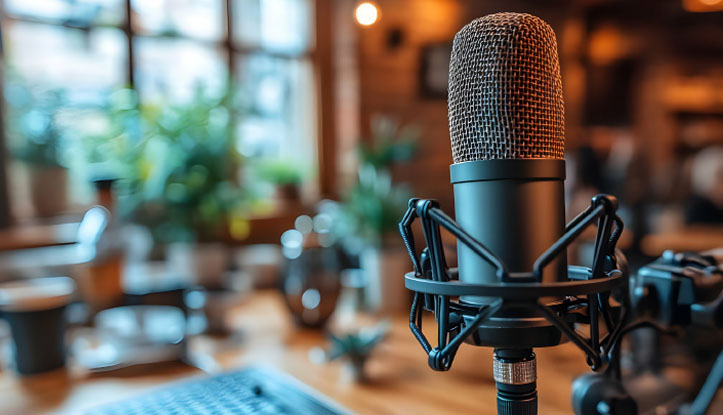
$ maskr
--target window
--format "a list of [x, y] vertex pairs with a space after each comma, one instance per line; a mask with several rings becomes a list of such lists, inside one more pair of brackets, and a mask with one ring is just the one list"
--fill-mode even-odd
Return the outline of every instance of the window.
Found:
[[[211, 91], [224, 88], [228, 80], [241, 92], [250, 110], [236, 121], [240, 153], [250, 158], [293, 159], [306, 164], [302, 169], [316, 172], [317, 106], [314, 49], [314, 3], [310, 0], [4, 0], [2, 29], [5, 63], [5, 85], [6, 108], [20, 108], [19, 117], [29, 112], [23, 105], [24, 96], [62, 90], [62, 111], [57, 121], [63, 132], [62, 150], [71, 180], [71, 201], [81, 207], [92, 200], [87, 162], [81, 155], [82, 140], [73, 131], [78, 128], [91, 128], [99, 107], [117, 89], [130, 85], [137, 90], [140, 100], [150, 102], [161, 98], [169, 100], [187, 101], [199, 85]], [[22, 184], [15, 183], [16, 167], [10, 166], [11, 197]]]

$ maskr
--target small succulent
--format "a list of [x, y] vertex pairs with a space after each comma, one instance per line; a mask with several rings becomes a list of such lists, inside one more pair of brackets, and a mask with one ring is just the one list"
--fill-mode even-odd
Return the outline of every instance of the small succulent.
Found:
[[364, 365], [374, 348], [385, 338], [389, 331], [390, 324], [385, 321], [372, 327], [364, 328], [356, 332], [352, 332], [341, 335], [329, 335], [331, 343], [329, 350], [326, 353], [326, 360], [330, 361], [338, 359], [346, 359], [350, 364], [356, 379], [361, 380], [365, 380], [364, 371]]

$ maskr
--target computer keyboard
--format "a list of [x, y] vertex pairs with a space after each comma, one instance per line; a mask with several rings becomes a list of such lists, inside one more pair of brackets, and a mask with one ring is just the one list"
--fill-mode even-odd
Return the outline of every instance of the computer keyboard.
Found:
[[247, 368], [242, 370], [213, 376], [182, 381], [123, 401], [107, 404], [87, 411], [86, 415], [171, 415], [282, 414], [317, 415], [346, 414], [351, 413], [288, 375], [265, 368]]

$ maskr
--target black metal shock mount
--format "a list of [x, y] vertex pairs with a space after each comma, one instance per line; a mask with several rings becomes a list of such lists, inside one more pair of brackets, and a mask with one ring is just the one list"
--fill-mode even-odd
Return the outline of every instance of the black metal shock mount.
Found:
[[[411, 199], [406, 212], [399, 224], [399, 229], [413, 265], [413, 271], [405, 274], [405, 286], [414, 293], [409, 322], [410, 329], [428, 356], [428, 364], [433, 370], [444, 371], [449, 370], [460, 345], [507, 302], [524, 303], [540, 311], [546, 320], [586, 353], [588, 365], [596, 372], [618, 364], [616, 352], [628, 314], [627, 277], [620, 255], [616, 256], [616, 245], [623, 229], [623, 221], [616, 215], [617, 201], [613, 196], [599, 195], [593, 198], [590, 206], [565, 226], [564, 234], [536, 259], [531, 272], [510, 272], [502, 260], [481, 243], [470, 235], [441, 210], [435, 200]], [[471, 284], [458, 281], [457, 269], [447, 267], [441, 237], [441, 227], [495, 268], [498, 282], [493, 284]], [[542, 270], [593, 224], [597, 225], [593, 262], [590, 267], [569, 266], [567, 281], [542, 282]], [[422, 315], [424, 310], [433, 312], [437, 325], [437, 346], [432, 346], [422, 331]], [[412, 225], [417, 217], [421, 221], [426, 247], [419, 254], [415, 246]], [[476, 296], [496, 298], [492, 303], [478, 307], [458, 300], [458, 296]], [[576, 329], [582, 325], [589, 326], [588, 335], [584, 336]], [[541, 298], [560, 298], [544, 305]], [[620, 295], [613, 295], [614, 290], [621, 290]]]

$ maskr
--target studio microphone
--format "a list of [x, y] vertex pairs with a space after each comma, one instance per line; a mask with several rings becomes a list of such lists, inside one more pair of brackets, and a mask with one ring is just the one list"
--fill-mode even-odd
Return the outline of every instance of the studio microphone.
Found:
[[[454, 192], [455, 220], [448, 217], [435, 201], [412, 199], [399, 227], [416, 271], [405, 276], [405, 285], [416, 293], [410, 316], [410, 328], [428, 355], [431, 368], [447, 371], [461, 342], [495, 348], [493, 372], [497, 391], [498, 414], [537, 414], [535, 347], [555, 346], [568, 338], [586, 353], [594, 371], [603, 366], [604, 355], [614, 348], [617, 334], [601, 339], [598, 321], [601, 314], [610, 333], [617, 333], [621, 323], [608, 302], [612, 288], [623, 286], [624, 278], [613, 253], [622, 227], [614, 197], [603, 195], [594, 197], [590, 207], [566, 226], [564, 198], [564, 107], [556, 39], [552, 28], [540, 18], [525, 13], [499, 13], [478, 18], [462, 28], [454, 37], [449, 73], [448, 110], [453, 163], [449, 169]], [[568, 245], [596, 220], [598, 228], [592, 267], [568, 266], [565, 252]], [[458, 269], [447, 268], [440, 237], [441, 226], [457, 237]], [[433, 311], [437, 322], [439, 346], [432, 348], [421, 329], [421, 309]], [[420, 217], [427, 247], [417, 256], [412, 235], [411, 222]], [[583, 338], [574, 328], [582, 319], [589, 326], [590, 338]]]
[[[504, 262], [512, 273], [530, 271], [536, 259], [563, 234], [565, 226], [564, 185], [564, 115], [562, 90], [555, 35], [550, 26], [538, 17], [519, 13], [499, 13], [476, 19], [460, 30], [454, 38], [449, 74], [449, 123], [453, 162], [449, 170], [454, 189], [456, 222], [472, 236], [484, 244]], [[518, 320], [519, 314], [510, 309], [494, 317], [490, 332], [478, 339], [479, 344], [500, 347], [519, 347], [523, 340], [515, 330], [505, 330], [519, 326], [529, 327], [534, 322]], [[489, 283], [498, 281], [494, 268], [463, 244], [458, 244], [459, 279], [463, 282]], [[543, 271], [542, 281], [560, 281], [567, 278], [567, 266], [564, 254]], [[540, 336], [550, 336], [542, 331], [535, 334], [536, 347], [559, 343], [559, 337], [546, 337], [543, 345]], [[462, 300], [469, 303], [485, 304], [489, 298], [465, 296]]]
[[[562, 235], [565, 229], [564, 182], [564, 115], [562, 87], [555, 34], [550, 26], [539, 17], [520, 13], [499, 13], [476, 19], [460, 30], [454, 38], [450, 64], [448, 112], [453, 164], [449, 170], [454, 189], [455, 215], [459, 225], [498, 256], [507, 266], [512, 275], [507, 282], [515, 282], [514, 273], [531, 270], [536, 259]], [[560, 333], [538, 312], [525, 305], [506, 304], [487, 320], [470, 339], [476, 344], [495, 347], [494, 374], [498, 386], [508, 393], [498, 396], [499, 405], [515, 405], [510, 411], [517, 412], [523, 407], [536, 411], [535, 378], [535, 359], [531, 348], [560, 344]], [[464, 244], [458, 244], [459, 281], [470, 283], [498, 283], [495, 269]], [[560, 281], [567, 278], [567, 264], [564, 254], [543, 271], [542, 281]], [[461, 303], [485, 304], [495, 299], [463, 295]], [[504, 401], [509, 393], [520, 395], [514, 400]]]

